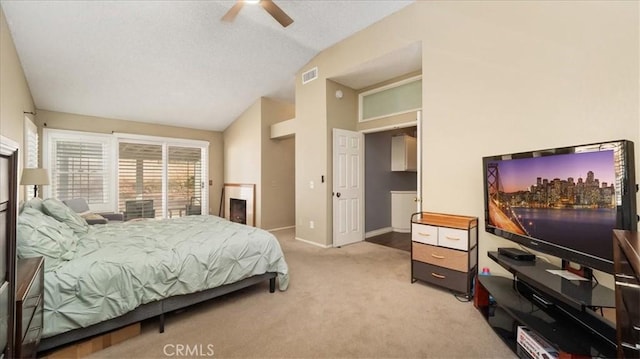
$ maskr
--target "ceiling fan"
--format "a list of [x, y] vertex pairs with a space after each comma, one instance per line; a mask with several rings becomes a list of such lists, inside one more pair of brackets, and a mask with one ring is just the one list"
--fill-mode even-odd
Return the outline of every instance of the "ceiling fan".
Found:
[[244, 5], [246, 3], [254, 4], [258, 4], [264, 8], [270, 15], [284, 27], [289, 26], [293, 21], [284, 11], [271, 0], [237, 0], [233, 7], [222, 17], [222, 21], [230, 22], [234, 20], [237, 15]]

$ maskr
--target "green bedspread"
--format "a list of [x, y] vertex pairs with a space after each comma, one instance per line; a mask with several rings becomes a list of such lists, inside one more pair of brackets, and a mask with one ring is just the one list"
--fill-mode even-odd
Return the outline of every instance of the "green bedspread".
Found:
[[[235, 282], [251, 276], [271, 272], [277, 272], [280, 291], [286, 290], [289, 280], [287, 264], [277, 239], [267, 231], [235, 223], [213, 216], [190, 216], [175, 219], [135, 221], [88, 226], [85, 232], [76, 232], [77, 241], [72, 259], [55, 261], [45, 257], [44, 338], [77, 328], [84, 327], [125, 314], [142, 304], [172, 296], [191, 293]], [[27, 219], [21, 221], [23, 226], [23, 237], [29, 230]], [[42, 232], [41, 225], [34, 232]]]

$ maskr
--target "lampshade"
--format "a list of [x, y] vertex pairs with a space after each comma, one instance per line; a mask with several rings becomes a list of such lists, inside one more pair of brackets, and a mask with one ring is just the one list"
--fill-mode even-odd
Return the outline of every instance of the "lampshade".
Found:
[[25, 168], [23, 170], [20, 185], [49, 185], [49, 177], [46, 169], [42, 168]]

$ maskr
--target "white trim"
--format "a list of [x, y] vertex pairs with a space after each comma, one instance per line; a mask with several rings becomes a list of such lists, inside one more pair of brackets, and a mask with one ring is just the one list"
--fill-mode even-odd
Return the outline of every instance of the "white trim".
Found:
[[391, 227], [386, 227], [382, 228], [371, 231], [365, 233], [365, 238], [369, 238], [380, 235], [393, 232], [393, 228]]
[[423, 75], [418, 75], [412, 77], [389, 84], [366, 91], [358, 94], [358, 123], [366, 122], [390, 116], [392, 116], [410, 112], [420, 110], [420, 108], [388, 114], [371, 118], [363, 119], [363, 99], [365, 96], [384, 91], [393, 88], [401, 86], [405, 84], [421, 80]]
[[206, 148], [201, 148], [201, 156], [203, 163], [203, 168], [207, 168], [205, 172], [204, 170], [202, 174], [201, 195], [200, 203], [201, 207], [201, 215], [206, 215], [210, 214], [209, 205], [209, 198], [211, 190], [209, 184], [209, 178], [210, 166], [208, 153], [209, 152], [208, 144]]
[[272, 232], [274, 232], [284, 230], [293, 229], [297, 226], [293, 225], [290, 225], [292, 226], [276, 227], [278, 228], [267, 229], [267, 231]]
[[332, 245], [324, 245], [311, 241], [307, 240], [297, 237], [294, 239], [305, 243], [308, 244], [323, 248], [325, 249], [332, 248]]
[[398, 112], [386, 114], [379, 116], [366, 119], [360, 121], [360, 123], [363, 123], [371, 121], [378, 120], [390, 117], [404, 114], [409, 113], [416, 112], [422, 109], [419, 106], [418, 108], [414, 108]]
[[19, 149], [19, 144], [13, 140], [6, 137], [0, 134], [0, 154], [3, 155], [8, 156], [12, 155], [15, 151]]
[[381, 132], [396, 129], [417, 126], [417, 121], [412, 121], [403, 123], [385, 126], [359, 130], [359, 132], [366, 134], [373, 133]]
[[171, 145], [175, 145], [186, 144], [193, 146], [204, 146], [209, 147], [210, 141], [179, 138], [156, 136], [142, 135], [125, 133], [115, 132], [113, 134], [116, 138], [121, 139], [140, 141], [139, 143], [144, 143], [141, 141], [150, 141], [148, 142], [156, 144], [159, 142], [165, 142]]

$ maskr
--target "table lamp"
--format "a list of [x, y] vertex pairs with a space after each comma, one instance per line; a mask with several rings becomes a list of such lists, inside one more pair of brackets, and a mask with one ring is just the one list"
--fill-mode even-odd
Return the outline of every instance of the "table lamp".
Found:
[[42, 168], [25, 168], [23, 170], [20, 185], [34, 185], [34, 198], [37, 197], [37, 193], [38, 185], [49, 185], [49, 177], [46, 169]]

